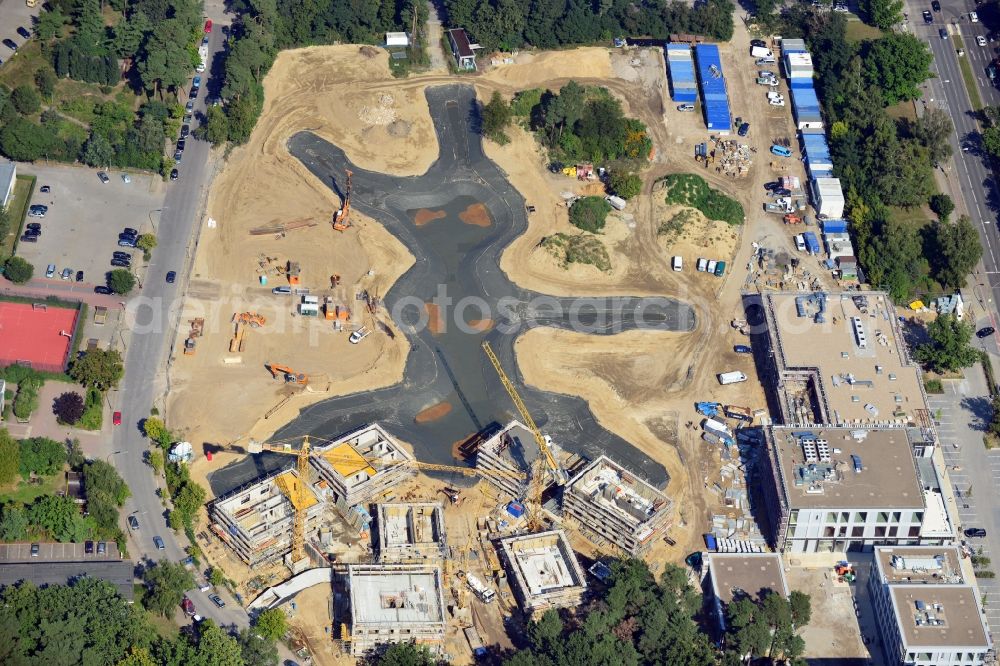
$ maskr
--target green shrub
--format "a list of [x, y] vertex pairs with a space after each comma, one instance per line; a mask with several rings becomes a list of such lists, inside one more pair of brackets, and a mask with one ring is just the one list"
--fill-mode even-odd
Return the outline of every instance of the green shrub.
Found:
[[738, 225], [743, 223], [745, 219], [744, 209], [739, 202], [711, 188], [703, 178], [695, 174], [672, 174], [664, 178], [667, 203], [692, 207], [703, 213], [708, 219], [724, 221], [731, 225]]
[[514, 97], [510, 105], [510, 109], [513, 116], [522, 117], [530, 117], [531, 113], [541, 102], [541, 98], [544, 92], [542, 88], [536, 88], [518, 92]]
[[543, 239], [541, 245], [560, 261], [563, 269], [572, 263], [590, 264], [605, 272], [612, 270], [608, 252], [605, 246], [596, 236], [586, 233], [574, 235], [558, 233]]
[[101, 430], [103, 423], [103, 394], [99, 389], [93, 388], [89, 388], [86, 395], [84, 411], [76, 427], [87, 430], [96, 431]]
[[640, 194], [642, 189], [642, 179], [637, 175], [628, 171], [615, 169], [611, 171], [609, 178], [609, 186], [614, 194], [624, 199], [630, 199]]
[[611, 205], [603, 198], [598, 196], [589, 196], [578, 199], [571, 207], [569, 213], [569, 221], [578, 228], [595, 233], [600, 232], [606, 224], [606, 216], [612, 209]]

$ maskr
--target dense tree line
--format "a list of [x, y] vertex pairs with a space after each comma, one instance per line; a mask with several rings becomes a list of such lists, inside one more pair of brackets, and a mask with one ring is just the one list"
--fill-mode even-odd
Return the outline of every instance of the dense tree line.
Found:
[[533, 0], [529, 2], [518, 0], [444, 0], [448, 25], [464, 27], [475, 41], [488, 49], [516, 49], [525, 47], [550, 48], [566, 45], [610, 42], [613, 37], [624, 36], [665, 39], [672, 33], [693, 33], [724, 41], [732, 38], [734, 4], [729, 0], [712, 0], [691, 4], [677, 1], [651, 0]]
[[280, 49], [339, 41], [359, 43], [382, 43], [386, 31], [412, 30], [414, 23], [421, 31], [427, 16], [427, 0], [372, 0], [360, 3], [349, 0], [293, 0], [275, 3], [234, 0], [230, 6], [238, 14], [233, 24], [224, 64], [223, 108], [209, 108], [206, 122], [200, 129], [204, 138], [218, 144], [228, 141], [243, 143], [248, 139], [263, 108], [263, 80]]
[[[173, 637], [160, 637], [143, 606], [127, 603], [109, 582], [83, 577], [67, 586], [55, 585], [40, 588], [30, 583], [9, 586], [0, 591], [0, 664], [104, 664], [116, 666], [269, 666], [279, 662], [271, 625], [245, 630], [235, 634], [207, 620]], [[191, 577], [181, 566], [160, 563], [147, 569], [149, 576], [173, 604], [167, 611], [172, 613], [181, 599], [176, 586], [191, 583], [177, 569]], [[155, 594], [148, 586], [145, 603]]]
[[886, 110], [893, 105], [919, 98], [921, 84], [931, 76], [929, 68], [932, 57], [926, 44], [906, 33], [887, 33], [877, 39], [853, 43], [846, 37], [846, 21], [841, 14], [796, 7], [773, 19], [786, 36], [804, 36], [812, 53], [834, 167], [844, 189], [856, 253], [870, 283], [887, 290], [897, 302], [964, 286], [966, 276], [980, 259], [981, 249], [971, 224], [940, 219], [937, 223], [920, 226], [893, 214], [891, 207], [910, 208], [925, 205], [936, 192], [932, 168], [950, 156], [948, 138], [954, 127], [945, 113], [931, 109], [916, 121], [898, 120]]

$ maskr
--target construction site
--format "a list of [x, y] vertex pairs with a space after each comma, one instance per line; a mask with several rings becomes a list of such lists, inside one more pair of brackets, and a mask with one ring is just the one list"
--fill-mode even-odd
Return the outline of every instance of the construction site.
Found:
[[[599, 47], [517, 55], [514, 62], [461, 81], [445, 74], [392, 79], [382, 55], [360, 54], [356, 45], [282, 51], [265, 81], [265, 110], [247, 146], [235, 149], [212, 187], [171, 363], [170, 423], [190, 442], [231, 442], [191, 461], [192, 476], [213, 487], [209, 526], [200, 526], [199, 545], [212, 563], [223, 563], [246, 599], [311, 566], [386, 568], [416, 567], [383, 590], [337, 583], [305, 589], [290, 616], [294, 630], [320, 664], [363, 651], [364, 636], [388, 636], [380, 621], [410, 607], [428, 642], [459, 664], [476, 644], [510, 646], [503, 617], [578, 604], [586, 589], [576, 557], [642, 555], [655, 571], [689, 553], [702, 530], [732, 499], [719, 492], [721, 447], [705, 446], [690, 423], [692, 395], [755, 407], [765, 403], [754, 381], [720, 388], [709, 371], [753, 368], [751, 360], [732, 351], [746, 334], [724, 324], [741, 301], [725, 280], [670, 269], [670, 254], [684, 254], [686, 265], [710, 246], [713, 257], [739, 265], [751, 258], [743, 231], [645, 193], [609, 219], [603, 238], [613, 269], [555, 262], [538, 242], [553, 233], [573, 233], [563, 195], [601, 194], [602, 183], [547, 171], [548, 157], [530, 132], [513, 126], [506, 146], [483, 141], [477, 170], [504, 175], [491, 184], [518, 209], [510, 220], [496, 201], [477, 192], [451, 193], [452, 200], [391, 200], [393, 215], [382, 217], [370, 203], [400, 182], [423, 179], [440, 156], [465, 143], [443, 100], [467, 101], [466, 87], [480, 100], [573, 79], [606, 88], [648, 126], [657, 151], [643, 179], [695, 168], [691, 151], [707, 137], [692, 115], [670, 116], [662, 53], [657, 49], [614, 51]], [[496, 337], [497, 314], [464, 315], [474, 333], [451, 337], [456, 322], [432, 307], [429, 289], [443, 283], [454, 297], [511, 294], [524, 304], [537, 295], [684, 295], [664, 316], [667, 328], [594, 335], [537, 322], [509, 336]], [[711, 142], [727, 171], [698, 170], [716, 188], [741, 178], [737, 196], [750, 211], [753, 190], [772, 176], [749, 142]], [[392, 307], [407, 294], [417, 295], [430, 330], [420, 333]], [[458, 259], [479, 243], [492, 247], [474, 273], [457, 273]], [[660, 232], [665, 208], [684, 223], [676, 235]], [[439, 635], [433, 599], [440, 592], [446, 621]], [[747, 118], [762, 128], [770, 123], [751, 109]], [[259, 478], [265, 455], [276, 469]], [[482, 354], [488, 338], [496, 353]]]

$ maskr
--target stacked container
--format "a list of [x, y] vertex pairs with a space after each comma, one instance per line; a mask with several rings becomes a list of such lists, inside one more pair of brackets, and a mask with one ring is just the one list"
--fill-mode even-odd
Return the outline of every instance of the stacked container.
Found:
[[691, 48], [685, 44], [667, 44], [666, 49], [666, 56], [670, 83], [671, 97], [675, 102], [690, 103], [697, 101], [697, 85]]
[[712, 132], [725, 135], [732, 131], [732, 123], [728, 96], [719, 51], [717, 45], [711, 44], [698, 44], [693, 48], [697, 67], [697, 73], [703, 101], [703, 111], [707, 129]]

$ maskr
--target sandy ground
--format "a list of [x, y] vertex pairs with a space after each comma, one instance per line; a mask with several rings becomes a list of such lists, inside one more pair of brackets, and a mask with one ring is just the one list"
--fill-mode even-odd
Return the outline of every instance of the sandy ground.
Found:
[[[699, 115], [676, 112], [668, 99], [662, 52], [655, 49], [617, 50], [590, 48], [517, 56], [516, 63], [470, 77], [430, 75], [395, 81], [389, 75], [384, 52], [367, 58], [353, 45], [283, 51], [265, 81], [265, 111], [248, 145], [234, 150], [210, 197], [208, 214], [217, 224], [203, 232], [182, 323], [194, 316], [206, 317], [206, 332], [194, 357], [178, 353], [188, 325], [178, 334], [171, 374], [170, 422], [194, 442], [228, 442], [248, 434], [264, 438], [314, 400], [391, 384], [399, 380], [405, 357], [402, 335], [391, 339], [380, 331], [354, 347], [328, 321], [292, 316], [293, 298], [270, 295], [271, 286], [287, 284], [282, 276], [271, 272], [267, 287], [258, 286], [260, 257], [301, 263], [303, 285], [322, 295], [328, 292], [354, 311], [355, 326], [370, 322], [354, 297], [361, 288], [384, 294], [413, 259], [381, 226], [354, 213], [355, 228], [341, 234], [331, 231], [328, 220], [340, 201], [288, 154], [284, 143], [295, 131], [308, 128], [342, 147], [360, 167], [403, 175], [422, 174], [436, 157], [437, 145], [422, 91], [430, 85], [468, 81], [484, 100], [495, 90], [508, 97], [531, 86], [557, 89], [572, 77], [584, 84], [605, 86], [649, 127], [656, 152], [644, 175], [644, 193], [630, 202], [624, 214], [612, 216], [601, 239], [609, 251], [613, 270], [604, 272], [587, 265], [565, 269], [537, 242], [551, 233], [572, 231], [560, 193], [581, 193], [595, 186], [548, 172], [544, 153], [529, 132], [511, 127], [509, 145], [484, 147], [536, 211], [529, 217], [529, 229], [506, 250], [500, 267], [521, 286], [552, 294], [674, 295], [697, 307], [700, 329], [688, 335], [638, 332], [598, 339], [552, 330], [532, 330], [518, 345], [519, 361], [529, 383], [587, 398], [601, 422], [667, 466], [673, 479], [668, 490], [682, 512], [678, 524], [701, 523], [711, 514], [702, 496], [705, 480], [687, 472], [705, 454], [678, 429], [695, 418], [692, 402], [708, 398], [760, 408], [765, 402], [755, 383], [719, 388], [713, 375], [724, 370], [752, 370], [749, 359], [733, 354], [731, 345], [746, 342], [727, 323], [739, 310], [739, 294], [749, 253], [747, 235], [791, 249], [791, 233], [760, 213], [760, 185], [778, 175], [761, 154], [748, 176], [737, 181], [694, 164], [693, 145], [708, 138]], [[740, 199], [748, 214], [748, 225], [736, 231], [698, 218], [677, 238], [656, 233], [670, 211], [652, 184], [665, 173], [697, 170], [713, 185]], [[788, 109], [769, 109], [763, 95], [742, 73], [749, 36], [739, 24], [732, 48], [722, 49], [734, 112], [753, 124], [749, 143], [764, 151], [772, 138], [793, 134]], [[250, 330], [243, 353], [228, 353], [233, 312], [256, 311], [269, 318], [265, 327]], [[270, 360], [311, 375], [310, 387], [302, 391], [272, 378], [262, 365]], [[304, 219], [319, 223], [281, 237], [248, 235], [252, 227]], [[732, 259], [730, 275], [721, 280], [694, 272], [695, 259], [708, 254], [715, 259]], [[670, 255], [685, 256], [685, 272], [670, 271]], [[340, 289], [328, 289], [332, 274], [342, 275]], [[280, 404], [267, 421], [262, 416]]]

